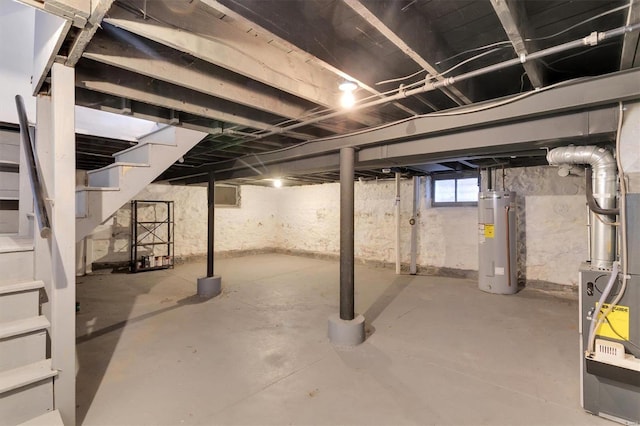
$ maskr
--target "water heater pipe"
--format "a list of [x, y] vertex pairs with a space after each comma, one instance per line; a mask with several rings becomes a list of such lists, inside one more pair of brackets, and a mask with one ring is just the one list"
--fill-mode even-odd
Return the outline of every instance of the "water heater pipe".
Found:
[[509, 220], [510, 206], [505, 206], [505, 213], [506, 235], [506, 250], [507, 260], [506, 262], [508, 285], [510, 288], [512, 286], [511, 273], [511, 261], [510, 238], [510, 222]]
[[396, 266], [395, 271], [398, 276], [401, 272], [400, 240], [401, 235], [400, 230], [401, 225], [400, 220], [400, 181], [401, 173], [396, 171], [395, 176], [395, 225], [396, 231], [395, 246]]
[[[593, 177], [591, 182], [593, 191], [592, 197], [603, 210], [608, 211], [616, 207], [617, 180], [616, 173], [617, 169], [615, 160], [608, 150], [595, 146], [571, 146], [552, 149], [547, 155], [547, 161], [552, 165], [556, 166], [577, 164], [585, 164], [591, 166]], [[598, 220], [593, 216], [598, 213], [592, 211], [591, 224], [592, 229], [591, 238], [591, 265], [597, 268], [609, 268], [615, 258], [616, 237], [615, 227]]]

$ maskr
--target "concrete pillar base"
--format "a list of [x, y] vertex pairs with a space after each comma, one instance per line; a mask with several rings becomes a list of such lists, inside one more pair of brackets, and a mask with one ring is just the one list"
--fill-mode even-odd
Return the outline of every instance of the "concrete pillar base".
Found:
[[365, 338], [365, 320], [362, 315], [358, 315], [352, 320], [341, 320], [338, 313], [337, 313], [330, 316], [328, 322], [328, 337], [332, 344], [342, 346], [355, 346], [364, 342]]
[[222, 289], [221, 286], [221, 276], [214, 276], [212, 277], [202, 277], [197, 279], [197, 295], [201, 297], [211, 298], [216, 296], [220, 294]]

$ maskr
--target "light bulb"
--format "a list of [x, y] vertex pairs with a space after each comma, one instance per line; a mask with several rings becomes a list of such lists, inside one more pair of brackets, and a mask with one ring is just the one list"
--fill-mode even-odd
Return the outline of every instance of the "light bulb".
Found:
[[344, 91], [342, 95], [340, 100], [342, 107], [348, 109], [354, 106], [355, 102], [355, 98], [352, 91]]
[[282, 180], [280, 179], [274, 179], [273, 181], [273, 185], [275, 188], [279, 188], [282, 187]]

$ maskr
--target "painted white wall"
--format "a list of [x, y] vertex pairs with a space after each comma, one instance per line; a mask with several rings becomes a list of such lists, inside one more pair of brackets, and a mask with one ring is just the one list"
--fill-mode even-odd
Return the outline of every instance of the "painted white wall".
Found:
[[[505, 185], [518, 193], [518, 245], [520, 274], [530, 280], [541, 280], [575, 286], [579, 263], [587, 259], [586, 217], [583, 176], [559, 177], [551, 166], [505, 170]], [[242, 186], [240, 208], [216, 208], [216, 252], [272, 248], [339, 255], [339, 183], [326, 184], [279, 188]], [[425, 267], [478, 270], [477, 211], [476, 207], [431, 207], [426, 195], [428, 182], [423, 178], [421, 182], [421, 194], [418, 224], [418, 264]], [[391, 263], [395, 262], [395, 219], [394, 214], [395, 184], [392, 180], [355, 182], [355, 256], [361, 259]], [[151, 185], [135, 198], [140, 199], [174, 200], [176, 211], [176, 256], [185, 256], [206, 253], [206, 188]], [[130, 213], [127, 205], [93, 234], [94, 262], [127, 261], [128, 257]], [[410, 220], [412, 211], [412, 180], [403, 180], [401, 184], [401, 256], [403, 263], [410, 263]], [[502, 179], [500, 175], [494, 187], [502, 189]]]
[[277, 211], [276, 220], [277, 238], [276, 245], [284, 249], [301, 250], [334, 254], [339, 253], [339, 183], [291, 187], [284, 187], [279, 189], [269, 188], [277, 200]]
[[[240, 191], [242, 199], [240, 207], [217, 207], [215, 211], [215, 251], [249, 250], [276, 246], [276, 201], [270, 188], [251, 186], [242, 186]], [[175, 256], [182, 257], [205, 254], [207, 241], [207, 191], [205, 187], [160, 185], [152, 184], [139, 193], [134, 199], [143, 200], [173, 200], [175, 221]], [[104, 224], [99, 226], [90, 236], [93, 246], [89, 262], [108, 262], [129, 261], [129, 256], [131, 213], [128, 203]]]
[[547, 195], [537, 196], [527, 196], [526, 211], [526, 255], [525, 259], [527, 279], [534, 279], [563, 284], [578, 285], [578, 266], [588, 258], [586, 227], [585, 229], [586, 215], [585, 199], [584, 195], [563, 196], [559, 195]]

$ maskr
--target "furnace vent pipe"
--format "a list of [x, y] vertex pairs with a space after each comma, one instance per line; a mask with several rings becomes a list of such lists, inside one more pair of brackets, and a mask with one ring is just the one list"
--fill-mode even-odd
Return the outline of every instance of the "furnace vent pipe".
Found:
[[597, 214], [617, 214], [616, 204], [617, 182], [617, 172], [616, 161], [608, 150], [595, 146], [571, 146], [552, 149], [547, 155], [548, 164], [557, 166], [583, 164], [591, 167], [592, 177], [590, 182], [592, 194], [587, 194], [590, 199], [590, 207], [594, 200], [597, 207], [596, 212], [591, 208], [591, 245], [592, 249], [591, 260], [591, 266], [598, 268], [609, 269], [615, 259], [616, 233], [614, 226], [605, 222], [602, 218], [596, 217]]

